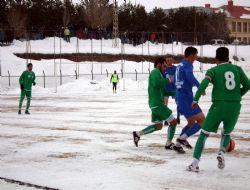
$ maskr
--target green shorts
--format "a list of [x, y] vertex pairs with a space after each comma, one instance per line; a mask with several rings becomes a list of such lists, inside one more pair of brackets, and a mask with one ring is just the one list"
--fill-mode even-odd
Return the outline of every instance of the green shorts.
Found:
[[21, 92], [21, 97], [25, 97], [26, 95], [27, 98], [31, 98], [31, 91], [23, 90]]
[[202, 129], [208, 132], [212, 132], [217, 133], [217, 131], [221, 122], [223, 122], [224, 133], [226, 134], [230, 134], [233, 131], [238, 119], [240, 112], [241, 106], [240, 102], [228, 102], [222, 101], [220, 102], [214, 102], [210, 108], [205, 120], [202, 126]]
[[165, 91], [164, 95], [170, 97], [172, 97], [174, 99], [176, 95], [176, 91]]
[[167, 106], [163, 105], [153, 108], [151, 108], [152, 113], [151, 118], [152, 116], [152, 122], [155, 123], [161, 122], [169, 118], [172, 114], [172, 110], [170, 110]]

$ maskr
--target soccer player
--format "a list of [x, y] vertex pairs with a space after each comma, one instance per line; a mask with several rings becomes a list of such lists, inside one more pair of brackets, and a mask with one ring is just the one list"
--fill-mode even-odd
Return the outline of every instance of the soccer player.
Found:
[[216, 50], [216, 61], [218, 65], [208, 70], [205, 77], [197, 91], [194, 98], [193, 105], [194, 108], [198, 106], [198, 102], [202, 94], [211, 82], [213, 86], [212, 93], [212, 100], [213, 104], [210, 108], [205, 120], [202, 126], [202, 129], [196, 144], [193, 155], [194, 159], [191, 165], [189, 165], [187, 169], [188, 171], [199, 172], [199, 166], [198, 166], [201, 155], [205, 145], [206, 140], [211, 132], [216, 133], [221, 122], [223, 122], [223, 127], [219, 153], [217, 154], [218, 166], [219, 169], [223, 169], [225, 165], [224, 155], [228, 146], [230, 142], [230, 135], [234, 128], [237, 122], [240, 112], [241, 106], [240, 102], [243, 95], [247, 93], [250, 88], [250, 82], [248, 78], [244, 72], [241, 67], [229, 63], [229, 49], [225, 47], [221, 47]]
[[164, 78], [163, 75], [166, 69], [166, 63], [164, 58], [159, 58], [155, 61], [154, 65], [154, 69], [150, 74], [148, 84], [148, 88], [149, 106], [151, 110], [152, 115], [152, 120], [153, 124], [140, 131], [134, 131], [133, 133], [133, 137], [136, 148], [137, 146], [141, 136], [149, 134], [155, 131], [160, 130], [163, 128], [163, 121], [167, 120], [170, 125], [169, 125], [168, 129], [167, 140], [165, 147], [165, 148], [170, 150], [174, 150], [180, 153], [185, 153], [185, 152], [180, 144], [175, 145], [172, 141], [175, 133], [177, 122], [177, 121], [172, 114], [172, 112], [164, 103], [164, 96], [165, 86], [170, 83], [175, 79], [169, 78]]
[[[171, 77], [175, 78], [176, 68], [176, 67], [177, 66], [173, 65], [173, 59], [171, 55], [167, 55], [166, 58], [167, 69], [166, 70], [164, 74], [165, 79], [166, 78]], [[175, 99], [176, 93], [176, 87], [174, 82], [172, 83], [170, 83], [166, 85], [165, 90], [165, 94], [164, 101], [166, 106], [168, 106], [169, 97], [173, 97], [171, 98]], [[180, 119], [179, 118], [180, 116], [177, 108], [177, 118], [178, 124]], [[165, 120], [164, 125], [168, 125], [168, 124]]]
[[194, 76], [193, 71], [193, 64], [197, 57], [198, 52], [196, 48], [192, 47], [187, 47], [185, 50], [185, 57], [182, 61], [177, 67], [176, 72], [176, 89], [177, 87], [176, 95], [176, 99], [178, 110], [182, 115], [184, 115], [188, 123], [182, 130], [180, 135], [177, 139], [177, 143], [178, 142], [183, 145], [188, 149], [192, 149], [192, 147], [186, 139], [198, 132], [201, 128], [202, 122], [204, 121], [205, 117], [202, 111], [198, 105], [194, 110], [192, 107], [193, 98], [193, 94], [192, 89], [194, 86], [199, 87], [200, 84]]
[[[171, 56], [167, 56], [166, 58], [166, 62], [167, 66], [166, 70], [164, 74], [164, 77], [167, 78], [171, 77], [175, 78], [176, 67], [177, 66], [173, 65], [173, 58]], [[173, 97], [171, 98], [175, 99], [176, 93], [176, 87], [174, 82], [170, 83], [165, 86], [165, 95], [164, 100], [166, 107], [168, 104], [169, 97]]]
[[31, 100], [32, 84], [35, 85], [36, 85], [35, 78], [35, 73], [32, 71], [33, 67], [32, 63], [29, 63], [27, 66], [27, 70], [23, 72], [19, 79], [19, 82], [21, 90], [21, 94], [19, 102], [19, 109], [18, 114], [21, 114], [21, 110], [23, 101], [26, 95], [27, 100], [26, 111], [25, 109], [25, 114], [30, 114], [29, 112], [30, 102]]
[[113, 93], [116, 93], [117, 85], [118, 81], [119, 83], [119, 78], [117, 73], [116, 72], [115, 70], [114, 72], [111, 76], [110, 82], [112, 82], [113, 86]]

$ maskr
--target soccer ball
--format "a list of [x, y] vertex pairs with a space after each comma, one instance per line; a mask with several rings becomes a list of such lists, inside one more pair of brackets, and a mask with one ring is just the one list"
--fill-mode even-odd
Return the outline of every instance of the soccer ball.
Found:
[[230, 152], [234, 150], [235, 148], [235, 141], [232, 139], [231, 139], [229, 144], [227, 148], [227, 152]]

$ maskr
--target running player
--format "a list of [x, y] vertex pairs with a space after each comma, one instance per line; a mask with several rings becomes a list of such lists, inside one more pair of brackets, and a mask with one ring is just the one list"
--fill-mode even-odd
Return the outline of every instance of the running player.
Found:
[[229, 62], [229, 50], [225, 47], [221, 47], [216, 50], [216, 60], [218, 65], [208, 70], [205, 78], [202, 82], [195, 95], [193, 103], [194, 108], [198, 106], [198, 102], [202, 94], [211, 82], [213, 86], [212, 95], [212, 101], [213, 103], [202, 126], [202, 129], [196, 144], [193, 155], [194, 159], [191, 165], [190, 164], [187, 168], [188, 171], [199, 172], [199, 166], [198, 166], [201, 155], [205, 145], [206, 140], [211, 132], [216, 133], [221, 122], [223, 122], [223, 127], [219, 153], [217, 154], [218, 166], [219, 169], [223, 169], [225, 165], [224, 155], [228, 146], [230, 142], [230, 135], [234, 128], [237, 122], [240, 112], [241, 106], [240, 102], [243, 95], [247, 93], [250, 88], [250, 82], [248, 78], [244, 72], [239, 66], [233, 65]]
[[165, 86], [170, 83], [175, 79], [169, 78], [165, 78], [164, 79], [163, 74], [165, 71], [167, 66], [164, 58], [159, 58], [155, 61], [154, 65], [155, 69], [150, 73], [148, 84], [148, 88], [149, 106], [151, 110], [152, 116], [152, 120], [153, 124], [140, 131], [134, 131], [133, 133], [133, 137], [136, 148], [137, 146], [141, 136], [149, 134], [155, 131], [160, 130], [163, 128], [163, 121], [168, 121], [169, 125], [168, 129], [167, 140], [165, 147], [167, 149], [174, 150], [180, 153], [185, 153], [185, 152], [182, 147], [179, 143], [175, 145], [172, 141], [175, 134], [176, 127], [177, 123], [177, 121], [172, 114], [172, 112], [164, 103], [164, 96]]
[[196, 48], [192, 47], [187, 47], [185, 50], [185, 57], [181, 63], [177, 66], [176, 73], [176, 85], [177, 89], [176, 96], [176, 100], [178, 109], [181, 114], [184, 115], [188, 123], [187, 124], [182, 130], [180, 135], [177, 139], [177, 143], [178, 142], [183, 145], [187, 148], [192, 149], [192, 147], [186, 139], [198, 132], [201, 128], [202, 122], [204, 121], [205, 117], [202, 111], [198, 105], [195, 109], [192, 109], [193, 95], [192, 89], [194, 86], [199, 87], [200, 84], [194, 76], [193, 71], [193, 64], [197, 57], [198, 52]]

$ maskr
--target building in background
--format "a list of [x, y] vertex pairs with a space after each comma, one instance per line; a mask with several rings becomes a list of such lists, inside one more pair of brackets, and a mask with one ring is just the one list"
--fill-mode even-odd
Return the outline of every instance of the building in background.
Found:
[[213, 10], [216, 13], [223, 12], [226, 14], [227, 18], [228, 27], [231, 33], [231, 36], [237, 40], [238, 41], [242, 43], [250, 44], [250, 7], [244, 6], [235, 6], [232, 0], [229, 0], [227, 5], [224, 5], [220, 7], [216, 8], [212, 8], [210, 4], [206, 4], [205, 7], [205, 8]]

